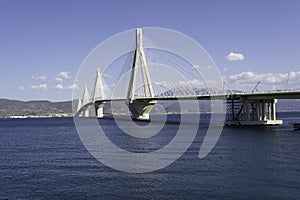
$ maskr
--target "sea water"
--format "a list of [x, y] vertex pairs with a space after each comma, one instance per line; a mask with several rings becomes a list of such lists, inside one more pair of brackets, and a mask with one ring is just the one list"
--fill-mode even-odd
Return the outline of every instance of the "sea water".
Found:
[[[299, 119], [299, 113], [279, 113], [277, 118], [285, 120], [285, 124], [277, 127], [224, 127], [219, 141], [210, 153], [203, 159], [198, 159], [198, 154], [207, 126], [200, 124], [197, 136], [187, 151], [176, 161], [167, 167], [157, 171], [139, 174], [134, 174], [118, 171], [108, 167], [97, 160], [86, 150], [77, 133], [72, 118], [4, 119], [0, 119], [0, 199], [300, 199], [300, 131], [292, 130], [292, 126], [286, 122]], [[136, 141], [121, 135], [120, 130], [112, 119], [101, 119], [100, 125], [106, 128], [109, 139], [126, 150], [130, 150]], [[153, 145], [144, 144], [143, 149], [159, 148], [164, 145], [173, 137], [178, 124], [174, 123], [167, 123]], [[172, 122], [179, 117], [173, 116]]]

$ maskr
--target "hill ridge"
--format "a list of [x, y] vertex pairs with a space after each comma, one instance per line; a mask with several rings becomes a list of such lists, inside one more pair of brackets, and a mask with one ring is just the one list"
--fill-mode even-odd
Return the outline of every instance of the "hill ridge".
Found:
[[[72, 101], [66, 101], [54, 102], [47, 100], [32, 100], [28, 101], [14, 100], [2, 98], [0, 100], [0, 117], [21, 116], [72, 116]], [[300, 100], [279, 100], [277, 104], [277, 112], [300, 111]], [[172, 103], [167, 106], [167, 110], [174, 110], [178, 111], [179, 107], [174, 102], [174, 106]], [[203, 105], [205, 111], [207, 106], [208, 105]]]

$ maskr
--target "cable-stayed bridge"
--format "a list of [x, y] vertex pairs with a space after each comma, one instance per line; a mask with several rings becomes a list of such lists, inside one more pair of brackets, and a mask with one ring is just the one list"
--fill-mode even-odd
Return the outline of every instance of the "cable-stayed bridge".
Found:
[[[193, 65], [189, 68], [196, 71], [188, 74], [185, 68], [181, 66], [187, 65], [185, 59], [180, 59], [171, 53], [167, 56], [166, 51], [158, 51], [158, 57], [165, 65], [153, 65], [155, 59], [151, 59], [151, 52], [143, 48], [143, 38], [142, 29], [136, 29], [136, 39], [135, 48], [128, 60], [132, 60], [130, 65], [131, 69], [124, 75], [119, 77], [119, 83], [112, 93], [107, 96], [105, 90], [107, 86], [104, 83], [103, 77], [104, 73], [97, 69], [96, 78], [94, 83], [91, 98], [87, 87], [85, 86], [82, 99], [78, 98], [78, 105], [74, 116], [90, 117], [89, 108], [94, 106], [96, 117], [103, 118], [104, 107], [107, 102], [125, 102], [127, 105], [133, 120], [150, 120], [150, 112], [153, 106], [159, 101], [186, 100], [209, 100], [213, 101], [220, 100], [224, 102], [224, 108], [220, 108], [218, 112], [226, 112], [227, 114], [225, 123], [229, 125], [277, 125], [282, 124], [282, 120], [276, 119], [276, 107], [277, 99], [300, 99], [300, 90], [278, 91], [254, 92], [241, 92], [235, 93], [229, 92], [225, 92], [223, 86], [217, 87], [213, 79], [204, 79], [214, 74], [209, 74], [209, 65], [206, 71], [200, 70], [203, 66]], [[173, 73], [169, 66], [178, 66], [177, 73]], [[194, 77], [201, 74], [202, 79]], [[185, 79], [181, 79], [181, 74], [184, 74]], [[221, 83], [217, 79], [216, 82]]]

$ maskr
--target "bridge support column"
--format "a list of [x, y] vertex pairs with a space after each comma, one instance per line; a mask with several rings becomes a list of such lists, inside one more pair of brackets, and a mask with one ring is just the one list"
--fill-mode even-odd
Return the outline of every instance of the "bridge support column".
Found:
[[262, 110], [261, 115], [261, 120], [265, 121], [266, 119], [266, 114], [265, 105], [265, 101], [262, 101], [261, 104], [261, 112]]
[[254, 99], [242, 98], [237, 96], [227, 102], [227, 109], [228, 115], [226, 122], [227, 125], [277, 125], [282, 124], [282, 120], [276, 120], [276, 107], [277, 99]]
[[83, 117], [90, 117], [89, 108], [88, 108], [84, 111], [83, 112]]
[[131, 112], [131, 117], [133, 120], [146, 121], [150, 121], [150, 117], [149, 114], [153, 106], [155, 105], [156, 101], [157, 100], [133, 100], [133, 101], [129, 103], [129, 109]]
[[271, 103], [272, 107], [271, 105], [271, 120], [276, 120], [276, 107], [277, 99], [274, 99]]
[[99, 102], [95, 103], [95, 114], [97, 118], [103, 118], [104, 116], [104, 107], [106, 103], [107, 102], [102, 101], [104, 102]]
[[258, 100], [256, 103], [256, 117], [257, 115], [256, 120], [259, 121], [261, 120], [261, 110], [260, 103]]
[[271, 108], [271, 104], [272, 103], [268, 102], [268, 119], [272, 119]]

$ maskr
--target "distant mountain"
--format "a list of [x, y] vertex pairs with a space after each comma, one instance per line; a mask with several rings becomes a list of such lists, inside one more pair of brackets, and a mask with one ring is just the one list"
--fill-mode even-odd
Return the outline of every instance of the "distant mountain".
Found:
[[[48, 116], [67, 115], [71, 115], [72, 111], [72, 101], [58, 102], [53, 102], [44, 100], [42, 101], [22, 101], [16, 100], [0, 99], [0, 117], [19, 116]], [[277, 111], [280, 112], [296, 111], [300, 111], [300, 99], [295, 100], [278, 100], [277, 107]], [[164, 107], [165, 111], [170, 113], [173, 112], [180, 112], [180, 105], [175, 101], [162, 101], [158, 103], [163, 107]], [[115, 105], [115, 112], [125, 113], [129, 112], [127, 108], [124, 103], [120, 102]], [[209, 101], [200, 101], [200, 112], [210, 112], [210, 106]], [[111, 113], [110, 103], [108, 102], [105, 107], [105, 113]], [[163, 112], [157, 107], [153, 107], [155, 108], [150, 112], [155, 113]], [[191, 112], [191, 110], [185, 110], [182, 112]]]
[[52, 102], [44, 100], [40, 101], [22, 101], [16, 100], [0, 99], [0, 117], [5, 117], [18, 115], [19, 116], [30, 116], [28, 115], [35, 116], [49, 116], [57, 114], [71, 114], [72, 112], [72, 103], [71, 101], [59, 102]]

